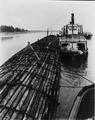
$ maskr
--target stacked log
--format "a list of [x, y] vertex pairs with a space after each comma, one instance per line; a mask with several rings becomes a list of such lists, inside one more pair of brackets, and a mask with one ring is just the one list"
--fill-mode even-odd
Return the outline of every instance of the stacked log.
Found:
[[5, 119], [10, 120], [39, 120], [50, 120], [55, 118], [57, 108], [58, 104], [59, 87], [60, 73], [59, 55], [58, 52], [58, 40], [56, 36], [50, 36], [46, 37], [32, 44], [32, 46], [38, 55], [40, 59], [41, 60], [38, 60], [33, 52], [28, 46], [17, 53], [13, 56], [6, 62], [0, 67], [0, 119], [5, 120]]

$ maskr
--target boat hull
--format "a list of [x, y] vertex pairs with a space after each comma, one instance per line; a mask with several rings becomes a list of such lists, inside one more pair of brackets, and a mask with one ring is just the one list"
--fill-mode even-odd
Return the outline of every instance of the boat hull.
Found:
[[60, 57], [62, 61], [70, 62], [74, 62], [75, 60], [75, 62], [79, 61], [83, 61], [86, 60], [88, 55], [88, 51], [84, 51], [83, 54], [80, 54], [72, 52], [65, 52], [60, 50]]

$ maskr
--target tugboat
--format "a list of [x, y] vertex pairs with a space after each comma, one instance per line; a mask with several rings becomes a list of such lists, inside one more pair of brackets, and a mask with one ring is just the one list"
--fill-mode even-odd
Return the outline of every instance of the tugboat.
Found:
[[75, 24], [74, 21], [74, 13], [71, 13], [71, 20], [69, 24], [65, 25], [62, 29], [62, 30], [59, 35], [59, 42], [60, 54], [63, 59], [70, 60], [78, 59], [79, 60], [81, 58], [85, 59], [83, 58], [87, 57], [88, 53], [87, 41], [84, 36], [83, 33], [83, 26], [81, 25]]

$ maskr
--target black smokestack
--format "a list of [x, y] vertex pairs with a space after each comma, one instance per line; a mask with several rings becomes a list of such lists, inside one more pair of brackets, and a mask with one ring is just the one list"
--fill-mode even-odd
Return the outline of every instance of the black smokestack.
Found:
[[74, 24], [74, 13], [72, 13], [71, 16], [71, 22], [69, 23]]

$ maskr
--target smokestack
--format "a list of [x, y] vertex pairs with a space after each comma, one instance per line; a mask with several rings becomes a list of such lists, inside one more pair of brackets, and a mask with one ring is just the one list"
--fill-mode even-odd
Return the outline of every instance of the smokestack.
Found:
[[74, 24], [74, 13], [72, 13], [71, 16], [71, 22], [69, 23]]

